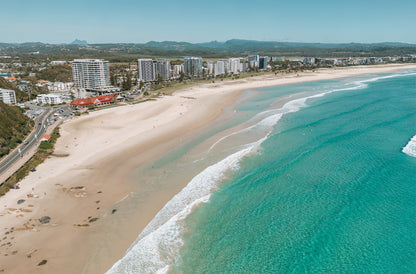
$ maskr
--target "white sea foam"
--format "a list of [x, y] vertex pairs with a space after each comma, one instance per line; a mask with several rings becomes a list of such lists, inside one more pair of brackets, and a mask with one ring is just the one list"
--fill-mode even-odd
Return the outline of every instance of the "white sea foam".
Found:
[[247, 145], [241, 150], [210, 166], [193, 178], [189, 184], [180, 192], [170, 200], [147, 226], [139, 236], [123, 258], [116, 263], [107, 273], [165, 273], [178, 256], [180, 248], [183, 244], [181, 235], [184, 230], [184, 220], [192, 211], [195, 206], [208, 201], [211, 194], [217, 188], [217, 184], [222, 180], [227, 170], [234, 170], [238, 168], [238, 163], [242, 158], [250, 153], [266, 139], [266, 137]]
[[321, 97], [327, 94], [338, 91], [353, 90], [363, 88], [366, 86], [362, 85], [358, 85], [356, 86], [350, 87], [330, 90], [317, 94], [301, 98], [295, 99], [284, 104], [281, 108], [277, 109], [273, 109], [264, 111], [255, 115], [252, 120], [255, 120], [261, 117], [265, 117], [259, 122], [253, 125], [248, 127], [232, 133], [223, 137], [218, 140], [209, 148], [208, 152], [210, 152], [213, 148], [226, 139], [232, 136], [242, 133], [248, 132], [254, 130], [259, 130], [260, 128], [269, 130], [280, 120], [283, 115], [288, 113], [295, 112], [304, 107], [308, 105], [306, 103], [308, 99]]
[[416, 75], [416, 73], [412, 72], [408, 73], [399, 73], [383, 76], [376, 77], [360, 81], [358, 82], [363, 83], [374, 82], [380, 80], [393, 78], [409, 76], [414, 75]]
[[416, 157], [416, 135], [411, 138], [411, 139], [405, 147], [403, 147], [402, 152], [412, 157]]
[[[192, 179], [189, 184], [170, 200], [146, 227], [131, 246], [122, 259], [115, 263], [107, 273], [166, 273], [170, 267], [178, 258], [180, 249], [183, 244], [182, 234], [185, 228], [185, 220], [195, 207], [201, 204], [209, 201], [211, 193], [215, 191], [227, 171], [237, 169], [241, 159], [251, 153], [266, 140], [271, 133], [275, 124], [279, 121], [284, 114], [295, 112], [304, 107], [308, 99], [317, 98], [333, 92], [366, 88], [366, 82], [371, 82], [383, 79], [411, 75], [415, 75], [416, 73], [409, 73], [407, 74], [396, 74], [387, 76], [377, 77], [356, 82], [347, 87], [325, 91], [321, 93], [287, 102], [282, 108], [265, 111], [256, 115], [257, 119], [261, 119], [260, 122], [241, 130], [230, 134], [222, 138], [212, 145], [209, 151], [219, 143], [233, 135], [252, 130], [257, 130], [260, 128], [264, 131], [268, 132], [264, 137], [253, 143], [247, 144], [240, 150], [213, 165], [208, 167]], [[416, 157], [416, 134], [409, 143], [403, 148], [403, 152], [411, 156]]]

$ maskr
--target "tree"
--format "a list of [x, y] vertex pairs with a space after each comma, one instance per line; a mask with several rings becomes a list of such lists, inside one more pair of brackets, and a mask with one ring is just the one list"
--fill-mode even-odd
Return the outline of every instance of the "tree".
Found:
[[157, 77], [157, 84], [158, 84], [162, 83], [163, 79], [162, 75], [160, 74], [158, 74]]
[[123, 78], [122, 87], [123, 90], [130, 90], [132, 86], [131, 76], [128, 72]]
[[182, 82], [183, 82], [184, 78], [184, 74], [182, 71], [180, 74], [179, 81]]
[[128, 73], [127, 74], [126, 78], [127, 76], [126, 85], [126, 90], [131, 90], [132, 84], [131, 75], [132, 74]]
[[110, 82], [112, 86], [117, 86], [117, 82], [116, 77], [114, 73], [111, 73]]

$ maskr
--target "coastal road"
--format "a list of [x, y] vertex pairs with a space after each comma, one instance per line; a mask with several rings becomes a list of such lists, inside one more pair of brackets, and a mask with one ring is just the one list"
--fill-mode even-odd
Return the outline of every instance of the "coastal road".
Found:
[[15, 164], [28, 152], [34, 147], [37, 146], [39, 141], [43, 136], [46, 132], [48, 125], [49, 121], [54, 113], [53, 108], [49, 107], [44, 110], [41, 115], [38, 116], [35, 120], [35, 129], [24, 142], [15, 149], [5, 158], [0, 162], [0, 175], [5, 172]]

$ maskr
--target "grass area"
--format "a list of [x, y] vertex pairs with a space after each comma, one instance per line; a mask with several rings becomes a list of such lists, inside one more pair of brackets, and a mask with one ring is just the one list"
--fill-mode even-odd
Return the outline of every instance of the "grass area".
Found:
[[143, 103], [149, 101], [154, 101], [157, 99], [151, 98], [147, 98], [149, 99], [139, 100], [141, 101], [136, 101], [132, 102], [133, 106], [135, 104]]
[[39, 164], [43, 163], [46, 158], [50, 156], [53, 152], [55, 144], [57, 140], [60, 136], [59, 131], [59, 127], [54, 129], [49, 142], [44, 142], [46, 141], [41, 142], [40, 146], [39, 146], [38, 150], [32, 158], [27, 162], [16, 172], [8, 179], [7, 179], [5, 183], [0, 186], [0, 196], [4, 195], [11, 189], [16, 188], [16, 184], [28, 175], [30, 171], [35, 169]]

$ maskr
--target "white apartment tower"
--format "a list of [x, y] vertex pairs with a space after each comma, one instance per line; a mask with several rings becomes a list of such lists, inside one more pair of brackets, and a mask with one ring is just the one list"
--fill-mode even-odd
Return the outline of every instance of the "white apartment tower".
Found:
[[156, 70], [157, 76], [160, 75], [163, 81], [170, 79], [170, 61], [166, 60], [159, 60], [157, 61], [156, 62]]
[[138, 80], [141, 81], [146, 82], [155, 81], [156, 79], [157, 74], [156, 73], [156, 67], [153, 60], [149, 59], [138, 59]]
[[229, 72], [234, 74], [238, 74], [240, 71], [240, 58], [230, 58], [229, 61], [230, 66], [230, 70]]
[[97, 89], [110, 86], [109, 75], [108, 61], [100, 59], [75, 59], [72, 63], [73, 79], [76, 86], [80, 88], [89, 89]]
[[224, 75], [226, 72], [226, 66], [223, 60], [218, 60], [215, 65], [215, 76], [220, 75]]
[[202, 75], [203, 68], [202, 67], [202, 58], [200, 57], [185, 57], [184, 60], [184, 73], [189, 76], [197, 77], [201, 77]]
[[215, 62], [213, 61], [207, 61], [207, 67], [208, 75], [214, 75], [215, 73]]
[[13, 90], [4, 89], [0, 88], [0, 101], [2, 101], [6, 104], [11, 104], [9, 105], [16, 104], [16, 98], [15, 91]]

